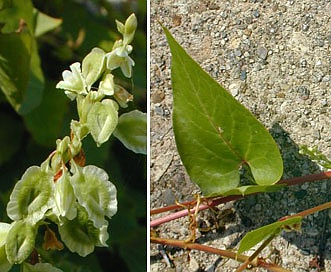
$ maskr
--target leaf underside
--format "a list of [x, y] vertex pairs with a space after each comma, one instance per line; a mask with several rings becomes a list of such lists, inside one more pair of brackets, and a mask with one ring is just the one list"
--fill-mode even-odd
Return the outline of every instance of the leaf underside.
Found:
[[177, 147], [183, 163], [192, 181], [198, 184], [205, 196], [212, 196], [221, 195], [237, 187], [240, 180], [239, 170], [245, 163], [249, 166], [256, 183], [260, 185], [270, 185], [276, 183], [283, 174], [283, 165], [281, 156], [277, 146], [270, 134], [260, 122], [243, 106], [237, 101], [220, 85], [205, 72], [184, 50], [176, 41], [167, 29], [164, 29], [171, 50], [172, 60], [171, 75], [174, 101], [173, 118], [173, 126]]
[[278, 235], [281, 231], [282, 229], [289, 230], [299, 230], [301, 225], [302, 218], [301, 216], [297, 216], [282, 221], [278, 221], [273, 223], [254, 230], [247, 233], [241, 241], [240, 240], [240, 245], [237, 254], [240, 254], [247, 250], [248, 250], [253, 247], [260, 242], [268, 238], [269, 236], [274, 235]]

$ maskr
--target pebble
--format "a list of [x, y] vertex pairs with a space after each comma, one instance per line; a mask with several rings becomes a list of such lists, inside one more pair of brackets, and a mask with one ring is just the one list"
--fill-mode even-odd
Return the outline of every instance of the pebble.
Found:
[[242, 56], [242, 51], [241, 53], [240, 49], [236, 49], [234, 52], [235, 56], [239, 57]]
[[247, 72], [244, 70], [243, 69], [240, 73], [240, 80], [245, 81], [247, 78]]
[[154, 109], [156, 114], [159, 115], [163, 116], [164, 115], [164, 111], [162, 107], [163, 106], [157, 105], [155, 105]]
[[231, 84], [230, 84], [228, 88], [228, 89], [234, 98], [235, 97], [239, 95], [240, 86], [240, 83], [236, 82]]
[[257, 52], [256, 52], [258, 57], [261, 59], [265, 60], [267, 58], [268, 54], [268, 50], [264, 47], [261, 46], [257, 48]]
[[196, 259], [191, 257], [190, 259], [189, 266], [189, 271], [192, 272], [196, 272], [200, 271], [200, 267], [199, 264]]

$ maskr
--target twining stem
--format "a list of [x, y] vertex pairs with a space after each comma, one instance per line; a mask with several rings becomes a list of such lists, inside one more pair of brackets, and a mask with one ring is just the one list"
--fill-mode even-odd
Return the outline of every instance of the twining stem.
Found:
[[186, 242], [182, 240], [167, 239], [163, 238], [155, 237], [151, 237], [151, 242], [153, 243], [172, 246], [190, 250], [197, 250], [206, 252], [235, 260], [244, 263], [248, 261], [251, 266], [255, 267], [260, 266], [258, 267], [266, 268], [271, 271], [290, 272], [275, 264], [268, 263], [263, 259], [255, 258], [251, 262], [249, 259], [250, 257], [245, 255], [239, 254], [238, 255], [234, 252], [226, 250], [219, 249], [212, 247], [191, 242]]
[[236, 255], [236, 253], [231, 251], [219, 249], [212, 247], [192, 242], [187, 242], [183, 240], [178, 240], [161, 238], [157, 237], [151, 237], [151, 242], [153, 243], [172, 246], [181, 248], [186, 249], [203, 251], [218, 255], [232, 259], [236, 260], [240, 262], [245, 262], [250, 257], [243, 255]]
[[[161, 238], [157, 237], [151, 237], [150, 242], [154, 243], [173, 246], [185, 249], [193, 249], [207, 252], [236, 260], [243, 263], [235, 272], [242, 272], [248, 265], [264, 267], [271, 271], [287, 272], [288, 270], [282, 268], [274, 264], [267, 263], [266, 261], [257, 257], [260, 252], [266, 247], [275, 236], [274, 234], [269, 236], [255, 252], [251, 256], [241, 255], [231, 251], [223, 250], [208, 246], [186, 241]], [[314, 213], [320, 211], [331, 208], [331, 202], [328, 202], [312, 208], [311, 208], [290, 216], [286, 216], [279, 219], [278, 221], [282, 221], [290, 218], [300, 216], [304, 217]]]
[[281, 221], [286, 220], [288, 219], [294, 217], [300, 216], [305, 217], [309, 215], [317, 212], [320, 211], [331, 208], [331, 202], [327, 202], [327, 203], [322, 204], [309, 209], [305, 210], [294, 215], [288, 216], [283, 217], [278, 220]]
[[275, 236], [275, 232], [274, 234], [270, 235], [261, 245], [244, 263], [235, 271], [237, 272], [241, 272], [245, 270], [248, 265], [252, 263], [252, 262], [265, 247], [272, 241]]
[[[309, 182], [326, 179], [331, 179], [331, 170], [326, 172], [312, 174], [304, 176], [281, 180], [276, 184], [286, 184], [287, 186], [291, 186], [304, 183]], [[207, 204], [203, 204], [199, 206], [199, 210], [204, 210], [216, 206], [220, 204], [229, 202], [230, 201], [242, 199], [246, 197], [255, 194], [259, 193], [253, 193], [245, 196], [239, 195], [228, 196], [224, 197], [220, 197], [212, 199], [202, 199], [202, 201], [207, 202]], [[153, 220], [150, 223], [150, 227], [155, 227], [164, 223], [186, 216], [189, 212], [187, 210], [184, 210]], [[181, 208], [182, 205], [173, 205], [157, 209], [151, 211], [151, 215], [160, 213]], [[195, 200], [193, 200], [188, 202], [182, 203], [184, 205], [194, 205]], [[195, 213], [195, 209], [191, 209], [191, 213]]]

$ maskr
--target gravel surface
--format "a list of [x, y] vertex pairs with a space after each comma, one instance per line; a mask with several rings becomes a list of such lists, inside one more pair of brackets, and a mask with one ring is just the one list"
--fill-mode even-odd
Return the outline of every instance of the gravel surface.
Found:
[[[285, 171], [284, 178], [299, 176], [320, 171], [322, 169], [307, 157], [300, 154], [299, 149], [301, 145], [315, 146], [331, 159], [331, 132], [329, 128], [331, 96], [330, 86], [331, 82], [331, 0], [240, 0], [216, 1], [152, 0], [151, 5], [151, 176], [151, 208], [161, 207], [191, 198], [198, 189], [189, 179], [181, 162], [175, 145], [171, 122], [172, 96], [170, 77], [170, 53], [165, 37], [158, 22], [167, 27], [178, 41], [198, 63], [244, 105], [269, 129], [282, 151]], [[198, 233], [198, 242], [223, 249], [235, 248], [244, 234], [248, 231], [273, 222], [284, 216], [330, 201], [331, 197], [329, 181], [321, 181], [288, 188], [276, 193], [263, 194], [218, 207], [218, 212], [205, 211], [199, 215], [199, 223], [212, 227], [211, 231]], [[304, 220], [301, 233], [284, 233], [272, 241], [262, 255], [292, 271], [331, 271], [331, 218], [327, 211], [309, 216]], [[151, 245], [151, 271], [234, 271], [238, 266], [238, 262], [222, 259], [217, 256], [193, 250], [189, 254], [186, 250]], [[188, 218], [184, 218], [159, 226], [157, 230], [161, 237], [184, 239], [188, 237]], [[313, 262], [315, 256], [322, 257], [323, 261], [320, 270], [315, 269]], [[215, 230], [215, 216], [223, 219]], [[170, 258], [171, 263], [167, 264], [164, 253]], [[222, 216], [229, 211], [231, 216]], [[254, 271], [265, 271], [259, 268]]]

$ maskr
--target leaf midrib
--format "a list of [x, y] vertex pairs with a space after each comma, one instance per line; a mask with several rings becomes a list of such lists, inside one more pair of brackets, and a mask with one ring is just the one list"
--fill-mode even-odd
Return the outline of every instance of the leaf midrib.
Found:
[[[237, 159], [243, 163], [245, 161], [242, 157], [234, 148], [229, 141], [224, 138], [222, 134], [222, 133], [219, 132], [218, 127], [213, 121], [211, 117], [205, 107], [198, 94], [199, 93], [195, 86], [190, 79], [189, 82], [188, 82], [192, 89], [194, 94], [197, 99], [200, 106], [200, 107], [207, 118], [210, 124], [214, 129], [216, 133], [222, 142], [226, 143], [225, 144], [231, 152]], [[187, 77], [191, 79], [190, 73], [187, 71], [185, 63], [180, 57], [181, 56], [180, 52], [177, 52], [176, 56], [177, 56], [178, 61], [181, 65], [182, 69], [185, 73]], [[194, 63], [195, 65], [199, 65], [189, 56], [188, 56]], [[203, 72], [207, 75], [205, 76], [211, 77], [204, 71]], [[197, 79], [200, 80], [200, 78]], [[214, 153], [214, 154], [218, 155], [215, 153]], [[196, 68], [195, 66], [194, 69]]]

